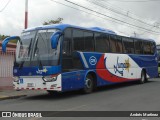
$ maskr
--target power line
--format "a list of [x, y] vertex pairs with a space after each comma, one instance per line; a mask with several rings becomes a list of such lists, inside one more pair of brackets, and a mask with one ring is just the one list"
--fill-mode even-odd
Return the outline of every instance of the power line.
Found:
[[[138, 18], [139, 19], [143, 18], [141, 17], [143, 16], [139, 16], [135, 14], [128, 10], [126, 10], [120, 7], [115, 5], [114, 3], [114, 5], [109, 2], [108, 1], [110, 0], [104, 1], [106, 0], [99, 0], [99, 2], [104, 2], [101, 4], [105, 4], [108, 3], [106, 4], [113, 8], [113, 6], [115, 10], [119, 11], [123, 11], [129, 15], [132, 15]], [[147, 21], [151, 21], [147, 19], [143, 19], [143, 21], [146, 20]]]
[[[141, 23], [145, 24], [149, 26], [154, 26], [155, 28], [155, 26], [145, 22], [141, 20], [130, 16], [126, 14], [122, 13], [121, 12], [116, 10], [112, 8], [109, 8], [103, 4], [103, 5], [99, 3], [94, 0], [90, 1], [91, 0], [85, 0], [87, 1], [102, 8], [106, 9], [117, 14], [127, 17], [135, 21], [137, 21]], [[94, 1], [95, 1], [95, 2], [94, 3]]]
[[[102, 19], [108, 20], [114, 23], [116, 23], [116, 24], [121, 24], [121, 25], [125, 23], [123, 23], [118, 21], [116, 21], [112, 19], [111, 21], [110, 18], [107, 19], [97, 15], [91, 13], [89, 12], [87, 12], [83, 10], [65, 4], [63, 3], [60, 3], [60, 2], [54, 0], [49, 0], [58, 4], [60, 4], [62, 5], [98, 17], [98, 18], [102, 18]], [[134, 26], [128, 25], [128, 24], [125, 24], [125, 26], [131, 27], [130, 28], [134, 28], [134, 29], [137, 28], [137, 29], [141, 29]], [[145, 32], [147, 32], [147, 33], [153, 33], [159, 35], [160, 33], [155, 33], [147, 30], [145, 30]], [[123, 33], [122, 31], [121, 33]], [[144, 31], [144, 30], [143, 30]]]
[[12, 0], [8, 0], [8, 1], [4, 7], [0, 10], [0, 12], [3, 12], [8, 5], [11, 1]]
[[108, 19], [102, 17], [91, 13], [89, 12], [87, 12], [83, 10], [70, 6], [63, 3], [58, 2], [58, 1], [53, 0], [49, 0], [51, 1], [62, 5], [76, 10], [86, 13], [90, 15], [92, 15], [96, 17], [101, 18], [107, 20], [108, 20], [115, 23], [120, 24], [118, 21], [115, 21]]
[[[160, 2], [160, 0], [108, 0], [107, 1], [111, 1], [122, 2]], [[105, 1], [107, 0], [101, 0], [99, 1]]]
[[143, 28], [143, 27], [132, 24], [118, 19], [107, 15], [101, 13], [91, 9], [85, 7], [70, 1], [66, 0], [63, 0], [72, 4], [80, 7], [93, 12], [98, 14], [112, 19], [126, 24], [137, 27], [138, 28], [142, 28], [140, 29], [146, 30], [151, 32], [160, 34], [160, 32], [155, 31], [147, 29], [148, 28]]
[[[122, 24], [124, 23], [120, 23], [117, 21], [115, 21], [108, 19], [102, 17], [91, 13], [89, 12], [87, 12], [83, 10], [73, 7], [70, 6], [63, 3], [58, 2], [58, 1], [53, 0], [49, 0], [58, 4], [60, 4], [67, 7], [80, 11], [90, 15], [92, 15], [99, 18], [109, 21], [113, 22], [114, 25], [115, 23], [118, 24]], [[117, 31], [124, 34], [125, 34], [125, 33], [121, 31]], [[128, 24], [129, 27], [134, 28], [133, 26], [129, 26]]]

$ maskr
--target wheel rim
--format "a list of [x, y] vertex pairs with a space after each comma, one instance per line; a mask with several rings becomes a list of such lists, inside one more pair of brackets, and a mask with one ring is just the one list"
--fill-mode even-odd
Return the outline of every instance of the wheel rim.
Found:
[[85, 84], [87, 88], [91, 88], [92, 85], [91, 80], [92, 79], [87, 78]]

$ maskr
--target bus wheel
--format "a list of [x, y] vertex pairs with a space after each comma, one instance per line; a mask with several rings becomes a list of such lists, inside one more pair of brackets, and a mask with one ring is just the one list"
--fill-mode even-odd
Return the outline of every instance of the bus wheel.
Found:
[[146, 82], [146, 72], [143, 70], [142, 69], [141, 75], [140, 84], [142, 84]]
[[94, 88], [94, 84], [93, 77], [89, 74], [88, 74], [85, 81], [85, 85], [83, 91], [84, 93], [88, 94], [92, 92]]

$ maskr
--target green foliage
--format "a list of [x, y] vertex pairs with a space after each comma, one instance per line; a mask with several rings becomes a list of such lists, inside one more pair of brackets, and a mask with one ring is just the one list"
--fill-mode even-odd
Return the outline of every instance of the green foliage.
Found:
[[[0, 33], [0, 40], [4, 40], [6, 38], [11, 36], [5, 35], [1, 35]], [[16, 43], [17, 43], [17, 40], [13, 40], [9, 42]]]
[[46, 21], [42, 24], [45, 25], [54, 24], [58, 24], [62, 23], [63, 19], [64, 18], [58, 18], [55, 20], [49, 20], [47, 23]]
[[10, 36], [2, 35], [0, 33], [0, 40], [4, 40], [6, 38]]

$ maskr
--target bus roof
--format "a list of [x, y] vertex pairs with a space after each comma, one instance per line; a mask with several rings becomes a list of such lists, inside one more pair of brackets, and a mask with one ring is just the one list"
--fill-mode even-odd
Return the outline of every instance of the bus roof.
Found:
[[[98, 27], [94, 27], [88, 28], [78, 26], [67, 24], [54, 24], [50, 25], [46, 25], [38, 27], [28, 29], [24, 30], [24, 32], [36, 30], [41, 30], [50, 29], [54, 29], [52, 28], [58, 29], [62, 31], [66, 29], [67, 28], [74, 28], [86, 30], [97, 32], [105, 33], [109, 34], [118, 35], [113, 31], [111, 30]], [[146, 40], [147, 41], [151, 41], [155, 42], [155, 41], [151, 39], [147, 39], [135, 37], [130, 36], [132, 37], [129, 38], [137, 39]], [[128, 36], [123, 36], [126, 37]]]
[[102, 28], [98, 27], [94, 27], [88, 28], [78, 26], [66, 24], [55, 24], [51, 25], [46, 25], [38, 27], [27, 29], [23, 31], [25, 32], [35, 30], [50, 29], [54, 28], [59, 29], [62, 31], [66, 29], [67, 28], [74, 28], [86, 30], [98, 32], [101, 32], [111, 34], [116, 34], [114, 31]]
[[130, 38], [143, 40], [150, 41], [156, 42], [154, 41], [156, 40], [150, 39], [146, 39], [148, 38], [144, 39], [146, 38], [136, 37], [131, 36]]

